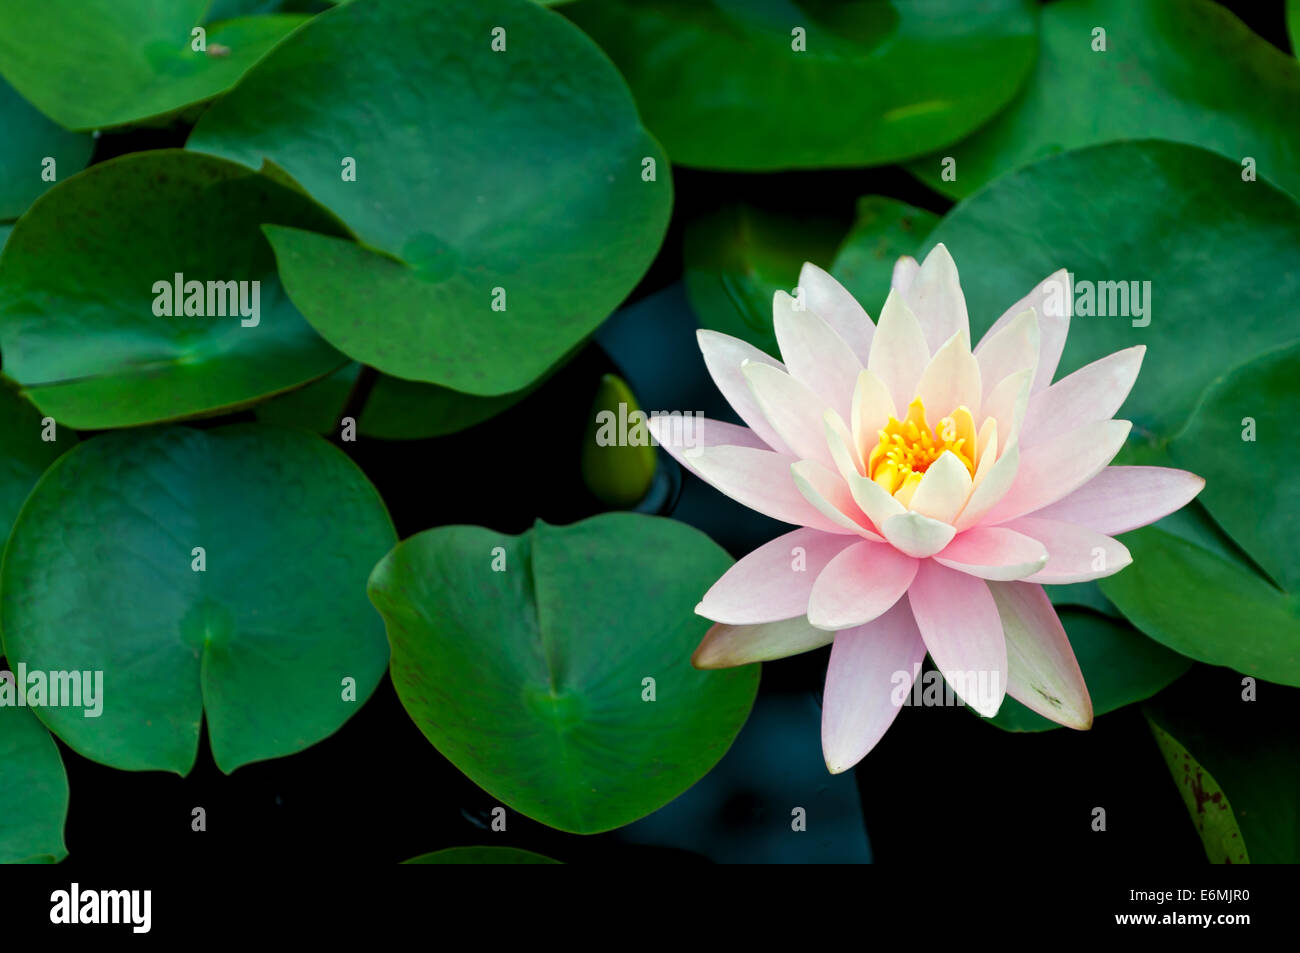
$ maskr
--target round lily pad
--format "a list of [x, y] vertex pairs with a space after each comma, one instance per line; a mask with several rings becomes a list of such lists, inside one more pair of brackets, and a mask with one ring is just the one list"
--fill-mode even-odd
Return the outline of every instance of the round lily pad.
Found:
[[0, 616], [7, 658], [32, 670], [102, 672], [102, 712], [93, 718], [77, 707], [33, 707], [39, 718], [75, 751], [96, 761], [126, 770], [169, 770], [185, 775], [195, 763], [203, 717], [216, 765], [223, 771], [302, 750], [333, 733], [366, 701], [384, 672], [388, 655], [381, 621], [365, 599], [364, 584], [370, 570], [395, 541], [395, 531], [377, 492], [345, 454], [315, 435], [258, 424], [240, 424], [208, 430], [168, 427], [110, 433], [84, 442], [56, 462], [40, 481], [14, 525], [0, 577]]
[[[996, 176], [1045, 156], [1110, 141], [1150, 137], [1199, 145], [1233, 158], [1240, 178], [1244, 158], [1251, 157], [1253, 174], [1300, 196], [1300, 125], [1295, 120], [1296, 103], [1300, 98], [1300, 64], [1255, 34], [1229, 10], [1209, 0], [1062, 0], [1042, 5], [1041, 50], [1034, 73], [1014, 103], [968, 139], [910, 164], [908, 168], [930, 187], [954, 197], [968, 196]], [[945, 157], [956, 160], [947, 179], [943, 174]]]
[[560, 15], [526, 0], [356, 0], [321, 14], [291, 37], [200, 119], [187, 146], [259, 168], [267, 159], [348, 224], [359, 243], [317, 234], [304, 227], [267, 228], [285, 287], [305, 316], [327, 340], [355, 359], [396, 377], [441, 385], [473, 395], [494, 396], [519, 391], [545, 373], [613, 311], [645, 273], [664, 235], [671, 206], [671, 173], [663, 153], [642, 127], [626, 84], [596, 45]]
[[[54, 740], [28, 708], [8, 704], [0, 706], [0, 863], [56, 863], [67, 855], [63, 834], [69, 803], [69, 788], [63, 762]], [[6, 663], [0, 659], [0, 670], [6, 670]]]
[[765, 0], [586, 0], [563, 11], [603, 46], [629, 81], [651, 129], [663, 141], [674, 162], [706, 168], [749, 170], [882, 164], [921, 153], [963, 137], [989, 119], [1010, 100], [1030, 71], [1036, 51], [1036, 4], [1022, 0], [1000, 0], [976, 5], [960, 0], [894, 0], [890, 2], [856, 2]]
[[564, 528], [539, 524], [521, 536], [505, 536], [480, 527], [454, 526], [429, 530], [403, 542], [374, 569], [369, 594], [388, 624], [394, 687], [407, 712], [438, 750], [490, 794], [521, 813], [566, 832], [593, 833], [613, 829], [651, 813], [690, 787], [723, 756], [747, 717], [757, 690], [757, 666], [708, 673], [691, 667], [690, 656], [710, 624], [692, 611], [705, 588], [732, 564], [727, 554], [700, 532], [675, 521], [633, 514], [606, 514]]
[[90, 136], [68, 132], [49, 120], [23, 98], [7, 83], [0, 79], [0, 125], [5, 132], [0, 144], [0, 221], [16, 219], [54, 182], [72, 175], [84, 168], [90, 158], [95, 143]]
[[[248, 68], [308, 18], [289, 15], [242, 17], [203, 27], [209, 0], [8, 0], [0, 6], [0, 72], [22, 95], [55, 122], [71, 130], [89, 130], [158, 117], [214, 97], [233, 86]], [[203, 28], [202, 45], [194, 31]]]
[[234, 163], [178, 149], [132, 154], [97, 165], [59, 184], [35, 203], [14, 229], [0, 259], [0, 345], [6, 371], [42, 411], [79, 430], [122, 427], [226, 410], [308, 383], [339, 368], [347, 360], [318, 337], [287, 297], [276, 276], [274, 257], [259, 227], [267, 221], [337, 230], [333, 220], [304, 196]]

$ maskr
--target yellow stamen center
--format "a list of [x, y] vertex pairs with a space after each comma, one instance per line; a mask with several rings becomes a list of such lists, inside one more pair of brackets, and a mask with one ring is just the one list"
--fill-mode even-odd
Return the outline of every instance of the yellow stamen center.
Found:
[[974, 477], [975, 459], [973, 420], [969, 409], [963, 406], [939, 421], [939, 425], [933, 430], [929, 426], [922, 401], [918, 396], [910, 404], [906, 418], [902, 422], [891, 416], [885, 428], [878, 431], [879, 441], [870, 453], [866, 464], [869, 477], [906, 506], [910, 501], [926, 470], [946, 451], [951, 451]]

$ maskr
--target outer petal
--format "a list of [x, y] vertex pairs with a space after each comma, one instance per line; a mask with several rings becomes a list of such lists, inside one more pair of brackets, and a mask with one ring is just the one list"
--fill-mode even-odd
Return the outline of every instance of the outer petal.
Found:
[[692, 664], [698, 669], [719, 669], [782, 658], [809, 651], [830, 643], [834, 637], [834, 633], [814, 628], [803, 617], [783, 621], [751, 626], [736, 626], [718, 623], [712, 626], [692, 656]]
[[1008, 694], [1032, 710], [1060, 724], [1077, 729], [1089, 729], [1093, 720], [1093, 708], [1080, 668], [1056, 612], [1041, 586], [1024, 582], [989, 583], [989, 588], [1002, 621], [1008, 656]]
[[934, 559], [941, 564], [955, 570], [986, 579], [1003, 581], [1021, 579], [1038, 572], [1048, 562], [1048, 552], [1043, 543], [1011, 528], [978, 526], [960, 534]]
[[986, 516], [985, 523], [998, 524], [1042, 508], [1064, 497], [1097, 475], [1119, 451], [1131, 428], [1130, 421], [1104, 420], [1061, 435], [1035, 447], [1023, 450], [1015, 480], [1006, 494]]
[[739, 339], [715, 331], [700, 329], [697, 333], [697, 340], [710, 375], [723, 396], [741, 419], [772, 449], [780, 453], [793, 453], [770, 425], [758, 405], [741, 370], [742, 364], [747, 361], [765, 363], [782, 370], [785, 366], [757, 348]]
[[820, 398], [824, 405], [843, 415], [849, 414], [858, 377], [863, 369], [862, 363], [850, 347], [822, 317], [810, 310], [794, 310], [794, 300], [782, 290], [774, 294], [774, 329], [781, 352], [790, 374]]
[[813, 584], [807, 612], [808, 622], [819, 628], [837, 630], [859, 626], [877, 618], [893, 606], [906, 591], [917, 571], [917, 561], [902, 554], [888, 544], [863, 541], [844, 549], [831, 559]]
[[910, 500], [908, 507], [911, 511], [944, 523], [951, 523], [967, 502], [972, 490], [972, 478], [965, 465], [950, 451], [945, 451], [926, 471]]
[[930, 358], [930, 351], [918, 320], [899, 293], [891, 290], [882, 309], [868, 361], [867, 368], [885, 384], [896, 408], [906, 408], [915, 394], [916, 387]]
[[981, 346], [1023, 311], [1033, 308], [1037, 312], [1040, 336], [1040, 354], [1032, 389], [1035, 393], [1046, 388], [1050, 384], [1059, 363], [1068, 332], [1073, 303], [1073, 292], [1071, 279], [1067, 270], [1061, 269], [1045, 279], [1026, 296], [1007, 310], [990, 329], [981, 342]]
[[696, 613], [713, 621], [735, 625], [754, 625], [806, 616], [814, 582], [832, 559], [847, 547], [855, 545], [855, 537], [804, 528], [778, 537], [745, 556], [734, 565], [710, 588], [696, 608]]
[[906, 601], [901, 599], [893, 608], [871, 623], [835, 633], [823, 699], [822, 740], [825, 763], [832, 774], [838, 774], [852, 767], [872, 749], [892, 723], [906, 699], [925, 656], [926, 649]]
[[742, 365], [742, 371], [758, 404], [767, 420], [783, 441], [801, 459], [815, 460], [827, 466], [835, 465], [824, 440], [822, 418], [827, 408], [821, 398], [792, 376], [767, 364], [748, 361]]
[[1040, 353], [1040, 336], [1036, 312], [1030, 309], [1016, 316], [997, 332], [986, 335], [974, 352], [979, 365], [985, 398], [998, 383], [1011, 375], [1028, 369], [1031, 384]]
[[1048, 559], [1042, 570], [1033, 575], [1026, 577], [1026, 581], [1042, 584], [1064, 584], [1084, 582], [1112, 575], [1132, 563], [1131, 554], [1122, 543], [1110, 537], [1074, 524], [1039, 518], [1022, 518], [1003, 524], [1008, 528], [1040, 541], [1047, 549]]
[[982, 396], [981, 373], [979, 364], [971, 353], [967, 331], [963, 329], [957, 332], [940, 347], [924, 370], [917, 386], [917, 393], [926, 408], [934, 415], [936, 423], [940, 416], [949, 414], [959, 406], [966, 406], [975, 418], [979, 417]]
[[1094, 422], [1110, 419], [1120, 408], [1136, 380], [1145, 351], [1145, 346], [1139, 345], [1119, 351], [1092, 363], [1033, 395], [1029, 402], [1021, 432], [1021, 444], [1027, 447]]
[[869, 521], [856, 505], [844, 480], [838, 475], [815, 461], [804, 460], [793, 463], [790, 468], [793, 482], [797, 490], [812, 507], [824, 517], [823, 521], [839, 527], [838, 532], [851, 532], [873, 540], [880, 541]]
[[880, 529], [885, 538], [900, 551], [916, 558], [928, 557], [942, 550], [952, 541], [956, 531], [952, 525], [912, 512], [906, 512], [886, 519]]
[[807, 307], [826, 321], [849, 346], [862, 363], [866, 362], [870, 350], [875, 327], [867, 313], [851, 294], [832, 276], [814, 264], [804, 263], [799, 276], [799, 286], [803, 291]]
[[967, 309], [956, 266], [946, 247], [940, 242], [925, 258], [904, 294], [905, 299], [920, 323], [930, 353], [934, 353], [954, 335], [962, 331], [969, 333]]
[[770, 452], [766, 443], [747, 427], [707, 418], [699, 418], [692, 415], [660, 415], [649, 417], [647, 428], [654, 440], [687, 469], [699, 476], [692, 463], [704, 448], [718, 446], [734, 446], [754, 448]]
[[987, 584], [981, 579], [946, 568], [930, 559], [922, 563], [908, 594], [909, 602], [919, 630], [931, 656], [949, 684], [964, 702], [986, 717], [996, 714], [1006, 691], [1007, 675], [1007, 646], [1000, 617]]
[[721, 446], [705, 448], [691, 460], [695, 472], [707, 483], [743, 505], [780, 521], [839, 534], [854, 532], [825, 516], [800, 493], [790, 473], [792, 458], [775, 452], [743, 447]]
[[1024, 369], [1005, 378], [993, 387], [984, 402], [983, 411], [986, 419], [991, 418], [997, 420], [997, 430], [1000, 443], [1004, 448], [1013, 441], [1019, 442], [1018, 438], [1030, 397], [1030, 385], [1033, 374], [1033, 369]]
[[1116, 535], [1147, 525], [1179, 509], [1193, 499], [1205, 485], [1205, 479], [1186, 471], [1170, 468], [1135, 466], [1108, 466], [1092, 479], [1067, 496], [1032, 513], [1033, 517], [1064, 521], [1086, 527], [1103, 534]]

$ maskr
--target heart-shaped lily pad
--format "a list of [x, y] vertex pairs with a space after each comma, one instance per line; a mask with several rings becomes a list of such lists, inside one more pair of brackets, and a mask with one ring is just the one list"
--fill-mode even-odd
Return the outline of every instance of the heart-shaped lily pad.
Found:
[[255, 62], [309, 18], [290, 15], [243, 17], [203, 27], [204, 15], [212, 0], [8, 0], [0, 6], [0, 73], [45, 115], [70, 130], [89, 130], [158, 117], [209, 99], [229, 89]]
[[517, 848], [505, 847], [482, 846], [450, 848], [417, 856], [404, 862], [406, 864], [557, 864], [561, 862], [537, 853]]
[[396, 537], [383, 503], [359, 469], [331, 444], [310, 434], [255, 423], [208, 430], [168, 427], [111, 433], [84, 442], [56, 462], [37, 485], [13, 528], [0, 577], [0, 619], [7, 658], [32, 670], [102, 673], [102, 712], [94, 718], [78, 707], [33, 707], [42, 721], [79, 754], [117, 768], [188, 773], [195, 761], [204, 716], [214, 760], [227, 773], [244, 764], [300, 751], [333, 733], [366, 701], [388, 662], [381, 621], [364, 597], [365, 578]]
[[493, 396], [519, 391], [539, 377], [596, 328], [634, 287], [659, 249], [671, 208], [671, 176], [663, 153], [641, 126], [629, 91], [602, 51], [562, 16], [525, 0], [357, 0], [321, 14], [283, 44], [201, 119], [188, 146], [259, 167], [267, 158], [348, 224], [360, 245], [295, 228], [267, 228], [286, 289], [303, 313], [328, 341], [355, 359], [397, 377], [433, 383], [474, 395]]
[[29, 493], [47, 467], [62, 453], [78, 442], [75, 432], [41, 416], [33, 406], [0, 381], [0, 548], [7, 537], [11, 527]]
[[[62, 834], [69, 804], [69, 789], [65, 770], [57, 746], [47, 731], [28, 708], [4, 703], [0, 708], [0, 863], [56, 863], [68, 854]], [[0, 691], [17, 690], [12, 681], [8, 689], [0, 683]], [[0, 660], [0, 670], [7, 670], [5, 661]]]
[[1032, 67], [1036, 46], [1036, 5], [1025, 0], [1001, 0], [975, 5], [961, 0], [870, 2], [753, 0], [586, 0], [563, 11], [601, 44], [626, 76], [653, 132], [660, 137], [676, 163], [709, 168], [748, 170], [881, 164], [914, 155], [962, 137], [985, 122], [1009, 101]]
[[[967, 196], [996, 176], [1045, 156], [1110, 141], [1149, 137], [1196, 144], [1233, 158], [1239, 179], [1249, 156], [1252, 173], [1300, 196], [1300, 126], [1294, 118], [1300, 95], [1300, 64], [1255, 34], [1222, 5], [1206, 0], [1062, 0], [1044, 5], [1041, 16], [1041, 50], [1033, 76], [1011, 106], [966, 140], [908, 165], [910, 170], [930, 186], [953, 197]], [[955, 159], [949, 179], [943, 176], [945, 158]]]
[[592, 833], [613, 829], [649, 814], [695, 783], [723, 756], [745, 720], [757, 690], [757, 666], [708, 673], [694, 669], [689, 659], [709, 623], [692, 612], [701, 594], [732, 562], [725, 552], [701, 533], [675, 521], [632, 514], [606, 514], [565, 528], [541, 524], [521, 536], [505, 536], [480, 527], [456, 526], [429, 530], [403, 542], [374, 569], [369, 593], [388, 625], [394, 686], [408, 713], [437, 749], [486, 791], [525, 815], [567, 832]]
[[[1100, 716], [1129, 704], [1147, 699], [1185, 673], [1193, 662], [1153, 642], [1126, 623], [1085, 610], [1058, 607], [1057, 611], [1079, 663], [1093, 705], [1094, 715]], [[1040, 731], [1062, 727], [1007, 696], [991, 723], [1008, 731]]]
[[0, 126], [5, 130], [0, 145], [0, 221], [16, 219], [54, 182], [72, 175], [84, 168], [90, 158], [95, 143], [90, 136], [68, 132], [49, 120], [25, 100], [7, 83], [0, 79]]
[[335, 230], [338, 224], [306, 197], [232, 162], [177, 150], [162, 150], [129, 155], [97, 165], [51, 189], [19, 222], [0, 257], [0, 342], [6, 375], [18, 382], [41, 411], [79, 429], [100, 429], [169, 420], [236, 407], [327, 375], [346, 362], [305, 323], [277, 280], [273, 255], [259, 227], [264, 221]]

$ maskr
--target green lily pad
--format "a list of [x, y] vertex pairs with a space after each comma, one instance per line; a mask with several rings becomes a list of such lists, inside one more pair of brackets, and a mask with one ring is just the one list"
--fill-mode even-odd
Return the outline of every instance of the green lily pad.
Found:
[[[0, 342], [5, 370], [44, 413], [80, 430], [124, 427], [230, 409], [302, 385], [334, 371], [346, 360], [319, 338], [283, 292], [260, 223], [277, 222], [327, 229], [338, 226], [307, 198], [233, 163], [180, 150], [161, 150], [128, 155], [95, 166], [63, 182], [40, 199], [16, 226], [0, 259]], [[176, 312], [174, 296], [154, 288], [174, 286], [176, 274], [204, 284], [203, 309], [214, 316], [158, 315], [155, 309]], [[244, 319], [225, 290], [245, 290], [251, 313], [253, 282], [257, 282], [258, 314]]]
[[[1172, 652], [1147, 638], [1126, 623], [1088, 611], [1074, 608], [1058, 608], [1058, 613], [1080, 665], [1093, 705], [1094, 715], [1099, 716], [1150, 697], [1183, 675], [1193, 663], [1190, 659]], [[1040, 731], [1062, 727], [1007, 696], [996, 716], [988, 720], [998, 727], [1010, 731]], [[1046, 587], [1049, 594], [1056, 587]]]
[[[527, 396], [533, 388], [496, 397], [476, 397], [435, 385], [380, 375], [357, 422], [361, 436], [386, 440], [412, 440], [432, 438], [461, 431], [501, 413]], [[298, 426], [321, 434], [332, 433], [360, 371], [360, 365], [352, 362], [333, 374], [315, 383], [260, 404], [256, 409], [257, 419], [286, 426]]]
[[508, 847], [479, 846], [450, 848], [417, 856], [404, 862], [406, 864], [560, 864], [561, 862], [537, 853], [521, 849]]
[[0, 221], [16, 219], [54, 183], [46, 180], [47, 174], [56, 176], [55, 181], [71, 176], [85, 167], [93, 151], [94, 141], [90, 136], [68, 132], [49, 120], [23, 98], [7, 83], [0, 79], [0, 124], [4, 129], [4, 138], [0, 142]]
[[56, 863], [67, 855], [63, 834], [69, 803], [69, 787], [61, 756], [53, 739], [28, 708], [0, 704], [0, 863]]
[[1147, 721], [1167, 766], [1194, 823], [1211, 862], [1241, 864], [1250, 862], [1237, 820], [1230, 803], [1218, 782], [1191, 755], [1181, 743], [1152, 720], [1148, 714]]
[[95, 718], [74, 707], [33, 707], [38, 717], [70, 747], [92, 760], [127, 770], [169, 770], [184, 775], [194, 766], [204, 717], [215, 762], [222, 771], [300, 751], [335, 732], [373, 692], [388, 662], [381, 621], [366, 601], [362, 586], [371, 569], [397, 538], [383, 503], [359, 469], [339, 450], [315, 435], [258, 424], [242, 424], [207, 430], [171, 427], [110, 433], [82, 443], [51, 466], [29, 498], [13, 529], [0, 576], [0, 626], [8, 659], [32, 669], [103, 672], [103, 712]]
[[858, 199], [856, 218], [852, 229], [842, 241], [829, 271], [858, 301], [873, 316], [878, 314], [890, 290], [894, 265], [901, 256], [916, 256], [921, 245], [940, 220], [940, 216], [892, 198], [872, 195]]
[[230, 89], [251, 66], [309, 17], [289, 15], [246, 17], [220, 22], [205, 30], [203, 51], [194, 49], [197, 39], [193, 32], [204, 22], [209, 0], [8, 0], [0, 8], [0, 72], [22, 95], [48, 117], [70, 130], [90, 130], [153, 118], [208, 100]]
[[[294, 228], [267, 228], [286, 289], [322, 336], [351, 357], [391, 375], [488, 397], [520, 391], [547, 371], [605, 319], [640, 280], [660, 245], [670, 213], [672, 183], [666, 158], [640, 124], [631, 94], [602, 51], [563, 17], [525, 0], [357, 0], [321, 14], [284, 43], [200, 119], [188, 147], [259, 167], [267, 158], [348, 224], [360, 245]], [[493, 50], [494, 29], [504, 30], [504, 51]], [[346, 181], [347, 160], [355, 160], [355, 181]]]
[[653, 812], [698, 781], [725, 753], [748, 715], [757, 690], [757, 666], [708, 673], [691, 667], [690, 657], [709, 624], [692, 611], [702, 592], [732, 563], [726, 553], [701, 533], [673, 520], [612, 512], [564, 528], [538, 523], [530, 532], [514, 537], [467, 525], [432, 529], [403, 542], [374, 569], [369, 594], [388, 624], [394, 686], [404, 707], [434, 746], [472, 780], [509, 807], [550, 826], [576, 834], [614, 829]]
[[970, 133], [1003, 108], [1029, 74], [1036, 51], [1036, 4], [1022, 0], [999, 0], [974, 6], [961, 0], [838, 3], [821, 0], [660, 0], [652, 4], [630, 0], [586, 0], [563, 10], [608, 52], [630, 83], [651, 130], [663, 141], [674, 162], [704, 168], [758, 170], [882, 164], [922, 153]]
[[1288, 35], [1291, 43], [1293, 54], [1300, 54], [1300, 0], [1286, 0], [1285, 11]]
[[701, 326], [740, 338], [776, 357], [780, 354], [773, 327], [773, 294], [780, 289], [792, 294], [804, 262], [825, 263], [831, 259], [844, 233], [841, 224], [830, 220], [778, 214], [740, 204], [728, 206], [687, 224], [684, 237], [685, 285], [688, 299]]
[[[1193, 144], [1222, 153], [1237, 165], [1233, 173], [1240, 179], [1244, 157], [1254, 158], [1256, 175], [1300, 196], [1300, 126], [1295, 121], [1295, 104], [1300, 97], [1300, 64], [1253, 33], [1232, 12], [1209, 0], [1062, 0], [1042, 6], [1041, 50], [1033, 76], [1011, 106], [966, 140], [908, 165], [911, 172], [934, 189], [954, 197], [970, 195], [993, 178], [1045, 156], [1110, 141], [1150, 137]], [[946, 182], [941, 173], [945, 156], [955, 159], [955, 177]], [[1097, 29], [1105, 29], [1105, 52], [1094, 50]]]
[[0, 381], [0, 549], [29, 493], [49, 465], [78, 441], [76, 432], [53, 423], [47, 427], [39, 411]]

